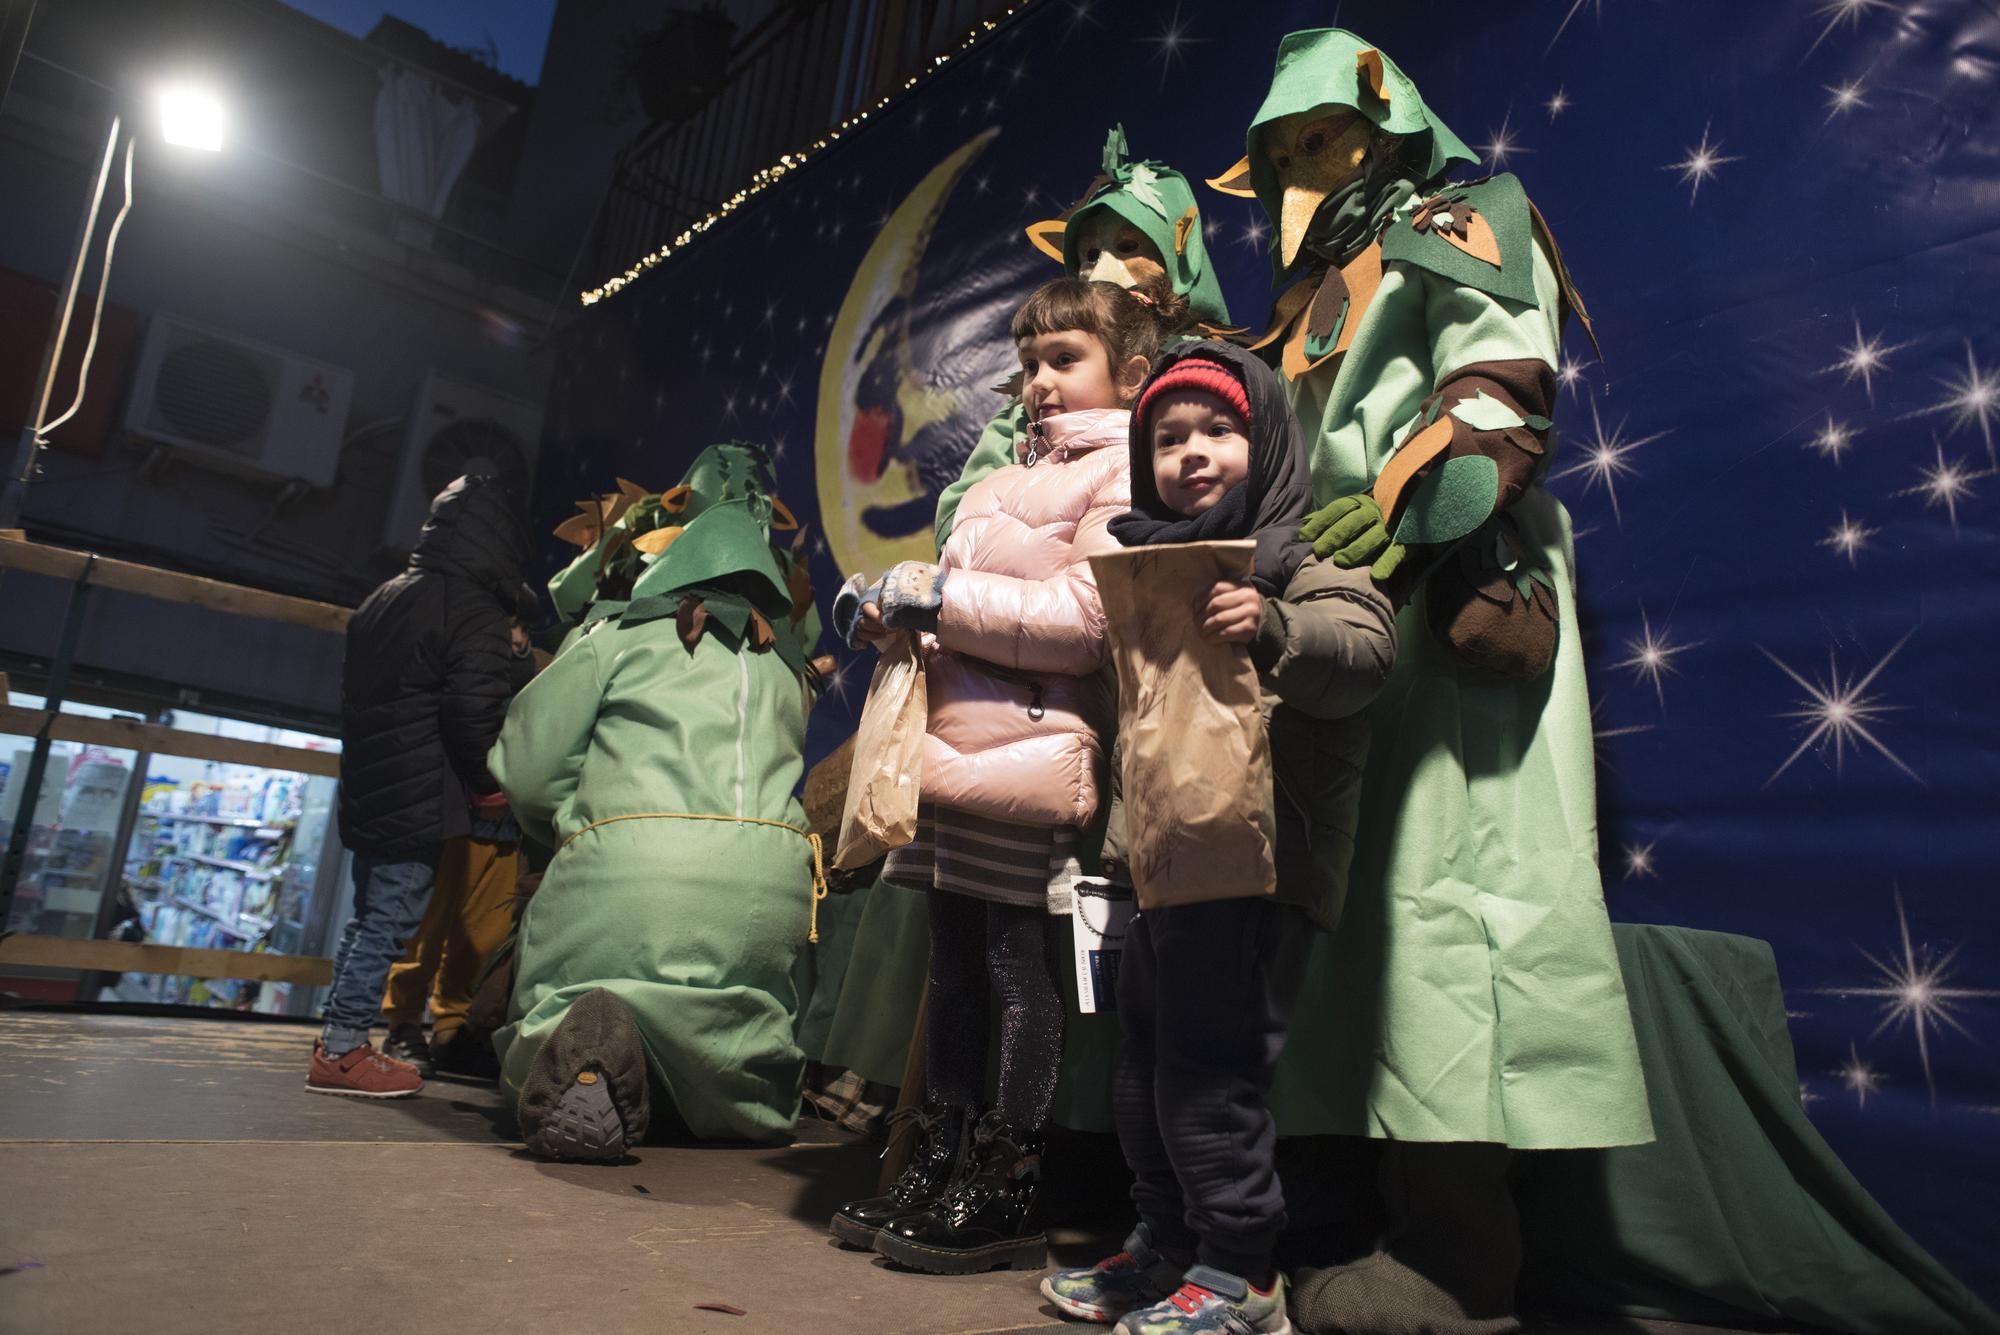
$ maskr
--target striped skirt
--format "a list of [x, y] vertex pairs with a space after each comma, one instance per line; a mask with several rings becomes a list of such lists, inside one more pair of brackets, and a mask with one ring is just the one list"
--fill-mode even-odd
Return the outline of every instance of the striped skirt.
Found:
[[924, 803], [920, 808], [914, 842], [890, 852], [883, 878], [908, 888], [935, 888], [983, 900], [1051, 911], [1067, 911], [1066, 904], [1058, 907], [1051, 896], [1052, 883], [1065, 880], [1065, 869], [1073, 867], [1078, 835], [1076, 828], [1017, 824], [974, 815], [961, 810]]

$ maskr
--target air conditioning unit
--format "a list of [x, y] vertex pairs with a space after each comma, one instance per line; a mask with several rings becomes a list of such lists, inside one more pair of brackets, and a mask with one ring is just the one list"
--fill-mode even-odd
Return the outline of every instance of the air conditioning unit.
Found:
[[422, 382], [407, 429], [397, 485], [383, 537], [386, 547], [406, 550], [414, 545], [434, 497], [459, 476], [476, 471], [501, 477], [525, 511], [541, 432], [542, 409], [429, 371]]
[[189, 461], [230, 471], [305, 481], [324, 488], [335, 481], [352, 391], [351, 371], [176, 316], [155, 313], [148, 323], [123, 424], [134, 435], [170, 446]]

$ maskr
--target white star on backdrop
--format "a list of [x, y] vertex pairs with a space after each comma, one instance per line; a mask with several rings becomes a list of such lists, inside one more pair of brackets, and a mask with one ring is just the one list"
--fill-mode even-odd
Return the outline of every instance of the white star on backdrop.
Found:
[[1658, 841], [1642, 844], [1626, 844], [1621, 852], [1625, 866], [1623, 879], [1658, 879], [1658, 874], [1653, 855]]
[[1855, 1046], [1851, 1042], [1849, 1060], [1835, 1071], [1844, 1087], [1856, 1095], [1859, 1108], [1865, 1109], [1866, 1098], [1871, 1093], [1878, 1091], [1883, 1077], [1858, 1057]]
[[1603, 728], [1596, 726], [1603, 703], [1602, 698], [1592, 701], [1591, 709], [1594, 757], [1599, 768], [1608, 771], [1616, 769], [1607, 756], [1605, 742], [1611, 739], [1651, 731], [1655, 725], [1649, 723], [1628, 725], [1615, 728]]
[[1533, 151], [1521, 145], [1517, 140], [1511, 126], [1511, 112], [1509, 112], [1499, 129], [1489, 131], [1489, 142], [1478, 147], [1487, 168], [1495, 170], [1504, 169], [1511, 155], [1529, 153]]
[[1997, 463], [1993, 435], [1993, 419], [2000, 410], [2000, 377], [1980, 368], [1969, 339], [1965, 343], [1967, 370], [1962, 378], [1938, 380], [1951, 392], [1946, 397], [1924, 411], [1929, 414], [1949, 412], [1953, 415], [1949, 430], [1953, 434], [1967, 426], [1976, 424], [1982, 436], [1991, 465]]
[[1706, 125], [1698, 146], [1689, 149], [1685, 158], [1667, 165], [1661, 169], [1680, 172], [1682, 184], [1691, 184], [1690, 207], [1695, 205], [1701, 184], [1715, 176], [1721, 165], [1743, 160], [1740, 155], [1724, 155], [1720, 153], [1721, 142], [1710, 143], [1710, 127]]
[[1857, 555], [1880, 530], [1860, 523], [1851, 519], [1843, 506], [1840, 524], [1830, 530], [1828, 536], [1820, 540], [1819, 545], [1837, 550], [1849, 560], [1851, 569], [1858, 566]]
[[1239, 243], [1255, 249], [1263, 248], [1270, 233], [1269, 223], [1261, 212], [1253, 211], [1244, 225], [1238, 239]]
[[1603, 0], [1574, 0], [1549, 43], [1548, 51], [1552, 49], [1577, 13], [1588, 3], [1592, 6], [1596, 15], [1601, 23]]
[[1565, 88], [1559, 86], [1556, 92], [1543, 103], [1551, 122], [1561, 116], [1571, 106], [1571, 100], [1566, 93]]
[[1912, 629], [1857, 680], [1844, 681], [1833, 651], [1829, 648], [1829, 674], [1823, 682], [1810, 681], [1762, 646], [1758, 650], [1808, 694], [1795, 709], [1775, 716], [1803, 720], [1808, 726], [1807, 735], [1762, 786], [1768, 787], [1804, 754], [1830, 739], [1834, 749], [1834, 769], [1837, 777], [1843, 772], [1846, 749], [1865, 743], [1918, 783], [1923, 780], [1871, 731], [1886, 713], [1901, 706], [1886, 705], [1864, 692], [1914, 634]]
[[1862, 948], [1860, 952], [1876, 972], [1876, 981], [1868, 986], [1814, 989], [1819, 992], [1844, 997], [1871, 997], [1879, 999], [1883, 1018], [1869, 1037], [1875, 1038], [1893, 1026], [1908, 1023], [1915, 1035], [1920, 1061], [1933, 1107], [1937, 1099], [1929, 1045], [1931, 1032], [1947, 1027], [1967, 1037], [1975, 1037], [1956, 1014], [1964, 1001], [2000, 999], [2000, 990], [1947, 986], [1956, 973], [1951, 967], [1961, 947], [1956, 945], [1935, 959], [1927, 946], [1920, 953], [1913, 943], [1900, 889], [1894, 895], [1900, 935], [1901, 954], [1884, 959]]
[[1191, 36], [1189, 26], [1184, 22], [1177, 2], [1173, 16], [1157, 35], [1138, 39], [1156, 47], [1156, 54], [1162, 65], [1160, 88], [1164, 90], [1168, 78], [1174, 67], [1185, 54], [1185, 47], [1208, 40]]
[[1871, 105], [1865, 100], [1865, 85], [1862, 79], [1857, 78], [1843, 83], [1823, 86], [1828, 95], [1826, 124], [1836, 117], [1847, 113], [1857, 108], [1866, 108]]
[[1844, 423], [1837, 422], [1829, 410], [1824, 427], [1806, 443], [1808, 448], [1829, 459], [1838, 467], [1859, 432]]
[[1582, 382], [1582, 372], [1596, 362], [1580, 360], [1567, 350], [1561, 354], [1561, 362], [1557, 372], [1557, 379], [1563, 389], [1573, 394]]
[[1986, 475], [1968, 468], [1962, 459], [1947, 461], [1943, 455], [1941, 444], [1934, 439], [1936, 465], [1923, 469], [1923, 483], [1894, 493], [1898, 496], [1923, 495], [1926, 509], [1941, 506], [1946, 509], [1954, 535], [1959, 533], [1958, 504], [1960, 500], [1973, 498], [1972, 482]]
[[1874, 9], [1894, 9], [1893, 0], [1823, 0], [1816, 11], [1828, 19], [1825, 26], [1809, 48], [1807, 54], [1811, 54], [1839, 27], [1843, 25], [1857, 29], [1867, 12]]
[[1908, 342], [1884, 346], [1882, 335], [1863, 335], [1857, 314], [1854, 314], [1854, 342], [1841, 348], [1840, 360], [1820, 369], [1819, 374], [1827, 374], [1837, 370], [1842, 373], [1843, 383], [1850, 383], [1857, 378], [1862, 381], [1871, 405], [1874, 401], [1873, 377], [1876, 373], [1888, 371], [1887, 357], [1909, 346]]
[[1642, 634], [1627, 641], [1627, 657], [1609, 666], [1632, 672], [1635, 683], [1648, 680], [1653, 686], [1659, 703], [1664, 706], [1663, 675], [1679, 673], [1672, 660], [1675, 656], [1698, 646], [1699, 642], [1678, 645], [1671, 642], [1667, 628], [1655, 634], [1651, 627], [1649, 618], [1642, 606]]
[[1577, 463], [1554, 475], [1553, 480], [1578, 474], [1585, 475], [1585, 493], [1601, 484], [1608, 494], [1615, 518], [1622, 529], [1622, 513], [1615, 487], [1615, 479], [1621, 475], [1638, 476], [1627, 457], [1641, 447], [1670, 434], [1671, 428], [1634, 440], [1625, 440], [1624, 435], [1627, 419], [1622, 419], [1608, 437], [1603, 427], [1595, 398], [1591, 399], [1593, 436], [1584, 445], [1586, 456]]

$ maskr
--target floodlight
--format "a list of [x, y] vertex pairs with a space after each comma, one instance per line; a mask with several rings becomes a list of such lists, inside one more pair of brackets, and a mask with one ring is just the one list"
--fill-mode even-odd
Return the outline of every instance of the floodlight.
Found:
[[222, 148], [225, 116], [221, 102], [212, 94], [197, 88], [177, 87], [165, 90], [160, 97], [163, 136], [167, 143], [200, 150], [218, 151]]

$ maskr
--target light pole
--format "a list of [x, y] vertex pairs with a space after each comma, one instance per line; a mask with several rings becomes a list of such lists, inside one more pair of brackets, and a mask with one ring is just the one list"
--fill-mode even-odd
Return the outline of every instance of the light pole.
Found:
[[[88, 205], [80, 225], [39, 377], [41, 385], [33, 412], [20, 435], [0, 493], [0, 531], [19, 528], [27, 489], [39, 470], [40, 452], [48, 446], [47, 434], [75, 414], [82, 407], [91, 359], [95, 350], [117, 238], [132, 204], [132, 171], [137, 135], [126, 137], [123, 158], [123, 200], [106, 236], [97, 296], [74, 399], [67, 410], [52, 420], [49, 415], [73, 318], [76, 298], [91, 252], [106, 187], [115, 162], [124, 128], [122, 115], [113, 115]], [[160, 129], [166, 143], [203, 151], [221, 150], [225, 117], [218, 99], [190, 87], [177, 86], [164, 90], [159, 97]]]
[[[35, 412], [22, 433], [0, 497], [0, 530], [18, 528], [26, 489], [35, 474], [47, 434], [82, 407], [91, 359], [94, 355], [117, 239], [132, 202], [132, 169], [137, 136], [126, 138], [123, 155], [124, 199], [107, 233], [98, 289], [74, 398], [67, 410], [51, 421], [48, 415], [84, 269], [89, 256], [107, 182], [118, 154], [123, 118], [114, 114], [56, 315], [52, 339], [45, 351]], [[73, 587], [42, 706], [48, 719], [38, 732], [25, 774], [20, 801], [0, 863], [0, 931], [4, 931], [31, 840], [34, 815], [51, 752], [51, 722], [61, 708], [89, 594], [89, 565]], [[176, 88], [161, 97], [162, 130], [167, 142], [215, 152], [221, 145], [223, 119], [220, 104], [210, 97]]]

